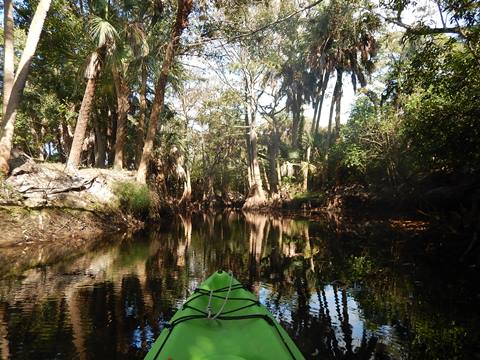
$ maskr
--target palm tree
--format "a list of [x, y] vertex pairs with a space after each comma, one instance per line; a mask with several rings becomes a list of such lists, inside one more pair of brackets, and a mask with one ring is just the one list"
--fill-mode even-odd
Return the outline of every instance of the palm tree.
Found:
[[76, 125], [70, 152], [67, 162], [67, 169], [74, 172], [80, 163], [83, 144], [91, 110], [98, 78], [107, 56], [111, 54], [115, 47], [118, 34], [114, 27], [106, 20], [95, 15], [90, 21], [90, 36], [95, 39], [97, 44], [96, 49], [90, 54], [88, 65], [85, 71], [85, 76], [87, 83], [84, 94]]
[[[117, 100], [117, 114], [118, 114], [114, 156], [114, 169], [122, 169], [124, 164], [124, 156], [128, 113], [130, 109], [129, 97], [131, 93], [131, 86], [133, 82], [137, 82], [139, 73], [138, 69], [141, 69], [142, 83], [140, 91], [140, 104], [144, 106], [140, 111], [139, 127], [143, 133], [146, 99], [145, 100], [146, 82], [146, 58], [149, 53], [149, 47], [147, 41], [147, 30], [154, 24], [153, 17], [156, 11], [149, 2], [144, 4], [143, 2], [137, 3], [120, 1], [112, 3], [112, 11], [116, 27], [120, 35], [112, 59], [111, 67], [115, 88]], [[142, 144], [143, 140], [143, 136], [137, 140]]]
[[[336, 76], [336, 82], [332, 98], [329, 117], [327, 149], [330, 145], [332, 134], [332, 126], [333, 114], [335, 109], [335, 127], [334, 138], [338, 137], [340, 124], [341, 101], [343, 90], [343, 76], [346, 71], [350, 73], [354, 89], [356, 92], [357, 80], [362, 88], [367, 84], [366, 78], [373, 70], [373, 58], [376, 54], [377, 44], [374, 36], [380, 25], [379, 19], [375, 16], [358, 8], [355, 3], [343, 0], [333, 0], [319, 19], [317, 27], [314, 31], [312, 36], [315, 40], [310, 51], [310, 63], [324, 78], [320, 81], [322, 90], [319, 104], [323, 102], [324, 93], [331, 73], [335, 70]], [[318, 126], [321, 110], [321, 105], [316, 114], [314, 132], [318, 132]]]

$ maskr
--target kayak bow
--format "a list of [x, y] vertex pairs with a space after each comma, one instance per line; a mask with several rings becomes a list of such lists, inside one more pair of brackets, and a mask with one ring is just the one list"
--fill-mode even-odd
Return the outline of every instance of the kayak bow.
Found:
[[304, 359], [297, 346], [264, 306], [260, 304], [255, 295], [247, 290], [229, 273], [219, 270], [202, 283], [186, 301], [167, 324], [145, 358], [145, 360], [216, 359], [260, 359], [273, 359], [277, 360], [290, 359]]

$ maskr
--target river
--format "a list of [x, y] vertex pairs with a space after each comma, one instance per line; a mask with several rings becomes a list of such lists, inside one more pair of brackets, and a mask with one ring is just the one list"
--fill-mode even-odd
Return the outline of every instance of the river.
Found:
[[23, 270], [16, 274], [0, 275], [0, 359], [142, 359], [164, 325], [200, 282], [217, 269], [232, 270], [237, 278], [251, 289], [294, 339], [306, 358], [321, 359], [480, 359], [480, 318], [478, 308], [480, 298], [476, 281], [477, 269], [470, 267], [462, 270], [454, 269], [431, 250], [421, 233], [422, 223], [385, 220], [377, 221], [365, 219], [345, 224], [331, 219], [312, 221], [282, 217], [228, 212], [177, 218], [168, 223], [136, 234], [113, 237], [80, 254], [71, 254], [66, 259], [47, 265]]

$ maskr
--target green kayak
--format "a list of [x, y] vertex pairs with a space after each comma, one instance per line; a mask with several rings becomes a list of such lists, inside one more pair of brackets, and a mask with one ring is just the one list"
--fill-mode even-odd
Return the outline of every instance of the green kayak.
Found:
[[207, 359], [272, 359], [276, 360], [289, 359], [304, 359], [302, 354], [283, 328], [276, 321], [266, 308], [259, 303], [255, 295], [248, 291], [229, 273], [219, 270], [202, 283], [175, 314], [165, 327], [145, 358], [149, 360], [157, 359], [162, 360]]

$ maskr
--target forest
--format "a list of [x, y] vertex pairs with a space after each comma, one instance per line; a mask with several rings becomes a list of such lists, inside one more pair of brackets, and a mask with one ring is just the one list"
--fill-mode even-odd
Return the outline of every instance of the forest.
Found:
[[478, 359], [479, 346], [480, 184], [480, 2], [471, 0], [4, 0], [0, 6], [0, 84], [2, 101], [0, 131], [0, 359], [144, 358], [168, 321], [205, 278], [221, 269], [230, 270], [280, 324], [306, 359]]
[[245, 209], [265, 206], [282, 200], [322, 194], [326, 189], [360, 187], [370, 193], [381, 193], [402, 202], [434, 189], [427, 203], [461, 201], [478, 193], [478, 176], [480, 164], [479, 115], [480, 77], [479, 5], [474, 1], [443, 0], [418, 2], [407, 0], [381, 1], [319, 1], [308, 3], [297, 1], [89, 1], [24, 1], [16, 3], [7, 0], [4, 5], [3, 40], [3, 105], [0, 162], [3, 175], [8, 176], [12, 149], [40, 162], [61, 162], [71, 173], [80, 167], [91, 167], [136, 170], [136, 182], [149, 184], [162, 198], [179, 203], [218, 201], [225, 204], [241, 201]]

